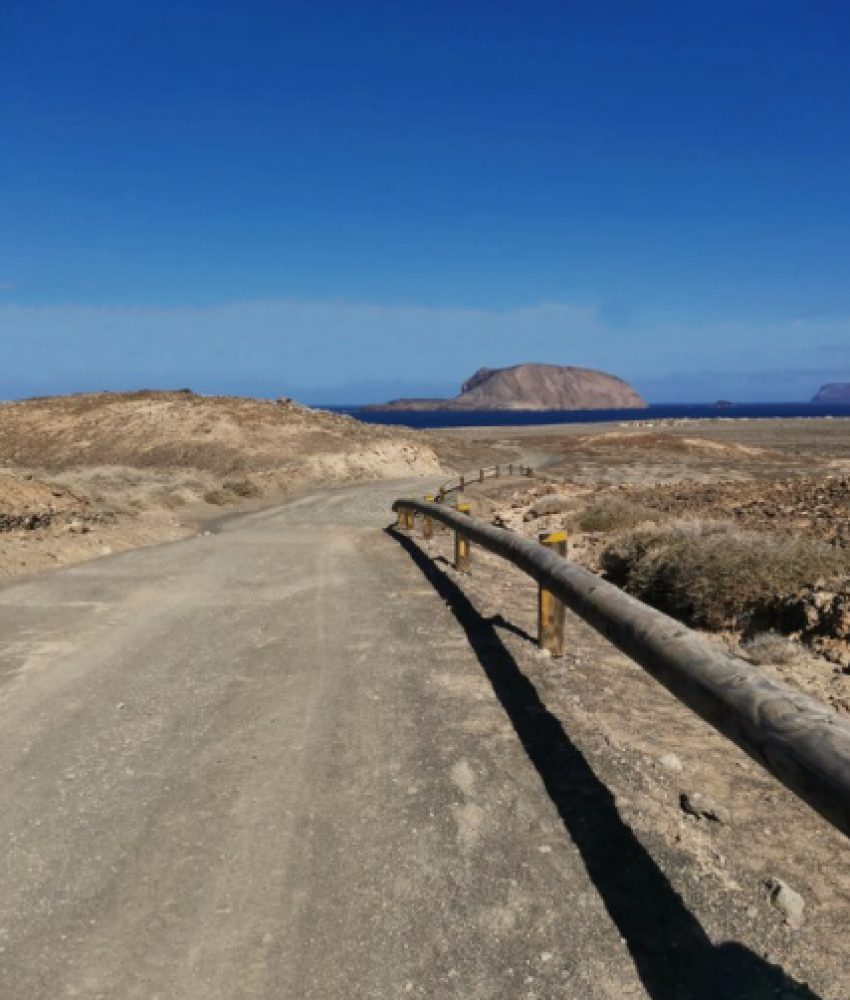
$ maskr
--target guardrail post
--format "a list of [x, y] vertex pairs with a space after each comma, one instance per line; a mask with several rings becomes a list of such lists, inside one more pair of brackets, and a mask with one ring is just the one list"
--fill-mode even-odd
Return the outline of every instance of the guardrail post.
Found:
[[482, 467], [479, 471], [479, 483], [483, 483], [484, 481], [484, 470]]
[[500, 478], [501, 476], [501, 469], [500, 465], [496, 465], [495, 468], [495, 478]]
[[[433, 536], [433, 521], [430, 515], [426, 514], [423, 514], [422, 527], [422, 536], [424, 540], [430, 540]], [[425, 498], [426, 502], [434, 502], [434, 495], [426, 495]]]
[[465, 477], [466, 476], [462, 475], [459, 478], [459, 490], [463, 490], [465, 486]]
[[[564, 638], [565, 606], [553, 593], [541, 586], [538, 591], [538, 639], [540, 648], [547, 651], [554, 657], [562, 657], [564, 652]], [[562, 531], [540, 533], [539, 543], [565, 557], [567, 553], [567, 533]]]
[[398, 512], [398, 526], [401, 530], [408, 531], [413, 529], [415, 513], [411, 507], [402, 506]]
[[508, 473], [509, 477], [513, 477], [513, 464], [509, 464], [508, 469]]
[[[470, 544], [469, 539], [456, 529], [455, 534], [455, 556], [454, 561], [455, 569], [459, 571], [468, 572], [469, 568], [470, 554]], [[468, 503], [459, 503], [455, 506], [458, 512], [470, 515], [472, 506]]]

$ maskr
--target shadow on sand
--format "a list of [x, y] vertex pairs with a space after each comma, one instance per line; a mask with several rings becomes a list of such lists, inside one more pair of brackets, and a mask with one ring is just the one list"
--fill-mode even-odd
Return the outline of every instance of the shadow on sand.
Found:
[[714, 945], [662, 871], [617, 811], [612, 793], [597, 776], [556, 717], [550, 713], [501, 640], [495, 626], [504, 620], [483, 618], [463, 592], [411, 539], [390, 527], [386, 531], [399, 542], [455, 616], [476, 655], [529, 758], [534, 765], [609, 914], [626, 943], [646, 991], [655, 1000], [820, 1000], [816, 994], [735, 941]]

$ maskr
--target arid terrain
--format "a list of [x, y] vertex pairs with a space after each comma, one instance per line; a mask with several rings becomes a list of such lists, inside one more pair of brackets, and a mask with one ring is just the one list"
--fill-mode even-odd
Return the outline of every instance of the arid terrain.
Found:
[[[535, 478], [523, 481], [488, 480], [467, 490], [476, 511], [487, 519], [531, 536], [556, 527], [566, 527], [571, 536], [570, 557], [690, 624], [701, 627], [742, 654], [815, 693], [841, 710], [850, 711], [850, 480], [850, 429], [845, 419], [671, 421], [663, 424], [519, 429], [502, 439], [507, 452], [524, 451], [538, 460]], [[466, 430], [465, 437], [478, 437], [482, 430]]]
[[[850, 427], [845, 420], [686, 421], [649, 425], [525, 428], [503, 435], [504, 452], [538, 456], [534, 476], [473, 481], [462, 492], [474, 515], [532, 537], [564, 526], [570, 534], [570, 557], [689, 623], [765, 672], [833, 706], [840, 714], [850, 714]], [[452, 534], [439, 528], [432, 543], [418, 542], [491, 630], [490, 645], [501, 644], [537, 689], [545, 717], [560, 720], [615, 797], [618, 810], [656, 857], [665, 856], [665, 870], [714, 939], [746, 940], [749, 946], [832, 999], [850, 995], [843, 930], [850, 915], [850, 884], [842, 877], [843, 840], [742, 754], [693, 716], [594, 631], [568, 612], [566, 656], [554, 661], [536, 650], [536, 589], [532, 581], [491, 554], [474, 548], [470, 574], [452, 569]], [[804, 900], [804, 921], [796, 930], [770, 900], [778, 878]], [[485, 429], [453, 432], [492, 443]]]
[[[56, 995], [56, 984], [116, 996], [137, 986], [146, 967], [134, 950], [158, 956], [145, 976], [184, 976], [185, 996], [209, 996], [207, 975], [240, 979], [244, 957], [261, 941], [268, 983], [315, 980], [317, 967], [341, 996], [351, 987], [335, 964], [291, 961], [309, 942], [310, 954], [361, 937], [377, 883], [383, 900], [398, 897], [372, 932], [372, 948], [391, 947], [402, 914], [453, 914], [444, 934], [439, 915], [422, 921], [434, 944], [406, 958], [402, 979], [418, 996], [706, 997], [707, 976], [740, 985], [740, 997], [844, 1000], [850, 995], [845, 938], [850, 917], [846, 840], [684, 707], [596, 632], [569, 615], [567, 655], [557, 661], [536, 646], [535, 585], [490, 554], [474, 550], [470, 574], [451, 568], [451, 535], [439, 530], [430, 544], [382, 532], [394, 491], [433, 487], [453, 473], [523, 461], [535, 475], [489, 479], [466, 489], [474, 514], [535, 538], [539, 532], [566, 526], [571, 557], [677, 616], [765, 671], [850, 713], [850, 430], [847, 420], [681, 421], [423, 432], [375, 427], [289, 402], [213, 399], [180, 392], [67, 397], [0, 406], [0, 576], [34, 575], [38, 570], [200, 532], [202, 537], [4, 587], [9, 759], [21, 757], [5, 808], [16, 840], [15, 885], [32, 910], [15, 908], [13, 972], [35, 997]], [[41, 896], [61, 884], [74, 925], [74, 945], [45, 948], [57, 936]], [[107, 844], [122, 891], [112, 897], [106, 868], [85, 866]], [[183, 894], [172, 892], [176, 842], [191, 859]], [[284, 830], [298, 813], [288, 862], [267, 832]], [[293, 870], [309, 910], [281, 906]], [[202, 773], [159, 814], [162, 791]], [[44, 886], [34, 885], [29, 851], [42, 850]], [[385, 861], [417, 859], [408, 884]], [[39, 965], [26, 956], [48, 954], [49, 976], [32, 991]], [[221, 894], [195, 899], [194, 888], [207, 885], [212, 867]], [[188, 970], [184, 952], [207, 948], [208, 962]], [[91, 920], [87, 877], [102, 880]], [[70, 804], [91, 811], [80, 823], [63, 818]], [[338, 914], [358, 914], [355, 932], [334, 924]], [[242, 933], [236, 964], [221, 964]], [[328, 928], [326, 943], [312, 941], [315, 926]], [[397, 987], [389, 957], [379, 969]], [[255, 513], [215, 526], [226, 514]]]
[[[850, 972], [846, 960], [846, 929], [850, 914], [850, 882], [846, 877], [847, 841], [740, 751], [703, 722], [577, 616], [567, 612], [565, 657], [554, 659], [536, 649], [536, 586], [528, 577], [484, 550], [473, 547], [469, 574], [453, 569], [453, 535], [438, 527], [431, 542], [413, 539], [433, 563], [433, 577], [444, 580], [441, 596], [455, 595], [461, 620], [474, 623], [473, 641], [496, 686], [502, 683], [515, 705], [517, 726], [530, 744], [539, 733], [541, 767], [572, 836], [584, 843], [588, 862], [596, 868], [598, 885], [608, 885], [616, 906], [619, 891], [642, 899], [634, 929], [642, 944], [665, 950], [653, 929], [666, 920], [671, 935], [682, 929], [682, 912], [691, 914], [727, 960], [740, 945], [791, 975], [799, 985], [776, 988], [776, 997], [843, 1000], [850, 995]], [[826, 661], [804, 655], [791, 662], [753, 665], [848, 711], [848, 678]], [[678, 916], [665, 918], [663, 905], [641, 889], [646, 856], [653, 858], [684, 906]], [[583, 827], [582, 815], [601, 816], [608, 808], [627, 834]], [[741, 971], [737, 991], [717, 996], [768, 997], [772, 991], [760, 992], [757, 976]], [[774, 896], [778, 879], [799, 897], [800, 914], [784, 913]], [[485, 500], [477, 484], [467, 494], [482, 514], [493, 500], [489, 483]], [[503, 486], [506, 496], [527, 497], [528, 487], [520, 479]], [[514, 524], [532, 535], [553, 517]], [[515, 672], [523, 678], [523, 700], [510, 687]]]
[[285, 499], [318, 483], [438, 473], [442, 466], [427, 440], [404, 430], [365, 425], [350, 418], [304, 407], [289, 400], [268, 401], [226, 397], [206, 397], [187, 392], [139, 392], [44, 398], [0, 405], [0, 580], [190, 534], [210, 520], [234, 509], [247, 509]]

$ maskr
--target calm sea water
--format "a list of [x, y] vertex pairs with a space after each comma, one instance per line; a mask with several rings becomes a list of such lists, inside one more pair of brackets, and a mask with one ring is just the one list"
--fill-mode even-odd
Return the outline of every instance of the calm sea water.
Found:
[[470, 426], [515, 426], [660, 420], [665, 418], [720, 419], [810, 417], [850, 417], [850, 406], [820, 405], [801, 403], [777, 403], [773, 404], [737, 404], [730, 408], [720, 408], [704, 404], [676, 404], [658, 405], [636, 410], [542, 411], [371, 411], [355, 406], [327, 407], [335, 411], [348, 414], [366, 423], [400, 425], [419, 429]]

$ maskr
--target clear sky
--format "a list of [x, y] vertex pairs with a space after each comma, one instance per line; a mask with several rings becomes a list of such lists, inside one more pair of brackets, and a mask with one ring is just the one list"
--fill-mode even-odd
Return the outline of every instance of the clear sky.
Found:
[[0, 26], [0, 396], [149, 385], [293, 395], [308, 401], [355, 402], [406, 394], [453, 392], [473, 370], [530, 360], [603, 368], [629, 379], [653, 401], [808, 399], [825, 380], [850, 380], [850, 7], [846, 0], [583, 0], [441, 3], [220, 0], [3, 0]]

